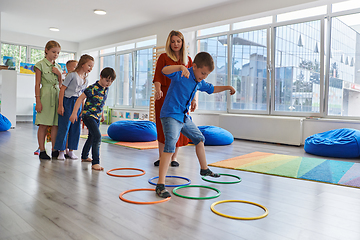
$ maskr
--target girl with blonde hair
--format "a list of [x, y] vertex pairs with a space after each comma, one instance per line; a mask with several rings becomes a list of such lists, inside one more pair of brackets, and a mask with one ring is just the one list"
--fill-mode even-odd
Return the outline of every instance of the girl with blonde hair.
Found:
[[50, 159], [45, 150], [45, 138], [49, 125], [51, 128], [52, 150], [52, 157], [55, 158], [58, 156], [58, 151], [54, 151], [54, 145], [58, 129], [58, 116], [57, 111], [58, 105], [59, 87], [62, 83], [61, 66], [54, 61], [58, 58], [62, 46], [57, 42], [52, 40], [45, 45], [45, 57], [34, 65], [35, 72], [35, 92], [36, 104], [35, 109], [37, 112], [35, 124], [39, 126], [37, 135], [40, 153], [39, 156], [40, 159]]
[[[71, 123], [69, 119], [73, 111], [74, 106], [77, 99], [84, 91], [87, 88], [88, 84], [87, 76], [91, 71], [94, 65], [94, 58], [89, 55], [85, 54], [81, 56], [81, 57], [74, 71], [69, 73], [66, 77], [60, 89], [59, 100], [59, 105], [58, 110], [59, 118], [58, 122], [59, 128], [57, 138], [56, 137], [55, 149], [59, 150], [59, 154], [57, 159], [61, 160], [65, 160], [65, 153], [67, 138], [69, 151], [66, 153], [70, 159], [77, 159], [78, 157], [74, 154], [73, 150], [77, 150], [80, 136], [80, 121], [78, 121]], [[81, 105], [78, 111], [77, 117], [79, 117], [81, 110]]]

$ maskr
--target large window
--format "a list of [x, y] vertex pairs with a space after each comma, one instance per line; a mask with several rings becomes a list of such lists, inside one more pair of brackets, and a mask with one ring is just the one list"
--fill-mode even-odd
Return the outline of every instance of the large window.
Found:
[[320, 113], [320, 30], [321, 20], [307, 22], [275, 27], [275, 70], [274, 74], [275, 80], [275, 111], [290, 112], [307, 112]]
[[231, 72], [231, 85], [237, 90], [236, 94], [231, 97], [231, 109], [236, 110], [256, 110], [267, 111], [267, 29], [262, 30], [259, 30], [235, 34], [232, 35], [231, 48], [232, 65]]
[[117, 88], [118, 98], [116, 105], [131, 106], [132, 106], [132, 97], [134, 76], [133, 71], [133, 54], [131, 53], [124, 53], [126, 54], [121, 54], [117, 56], [118, 58], [118, 64], [119, 62], [117, 73], [118, 76], [116, 84]]
[[355, 26], [360, 24], [360, 14], [353, 14], [339, 17], [333, 17], [331, 20], [331, 49], [329, 73], [328, 102], [328, 115], [339, 116], [351, 116], [360, 117], [360, 66], [360, 29]]
[[27, 52], [27, 47], [25, 46], [11, 44], [3, 43], [1, 45], [1, 61], [3, 65], [5, 65], [9, 66], [9, 68], [15, 69], [20, 72], [20, 62], [26, 62]]
[[[215, 67], [213, 72], [206, 78], [206, 81], [213, 84], [214, 86], [218, 85], [222, 86], [227, 85], [228, 65], [228, 56], [227, 52], [228, 50], [227, 39], [227, 35], [222, 35], [222, 36], [206, 38], [198, 40], [198, 46], [199, 52], [204, 51], [210, 53], [213, 58]], [[198, 95], [198, 109], [202, 110], [206, 110], [227, 111], [227, 105], [226, 92], [224, 92], [213, 94], [208, 94], [201, 91]]]
[[[115, 54], [111, 55], [103, 56], [100, 57], [100, 71], [104, 68], [106, 67], [110, 67], [114, 69], [115, 69]], [[112, 87], [109, 88], [108, 96], [106, 102], [106, 106], [113, 106], [115, 102], [115, 89]]]
[[136, 74], [135, 107], [148, 107], [150, 103], [150, 97], [152, 93], [152, 75], [153, 55], [153, 51], [151, 47], [146, 49], [138, 50], [136, 53]]
[[156, 41], [153, 39], [107, 48], [99, 51], [100, 55], [100, 71], [105, 67], [112, 67], [116, 72], [117, 76], [116, 80], [109, 90], [108, 98], [106, 104], [107, 106], [116, 107], [143, 108], [148, 108], [150, 101], [150, 97], [152, 93], [152, 77], [153, 55], [153, 47]]

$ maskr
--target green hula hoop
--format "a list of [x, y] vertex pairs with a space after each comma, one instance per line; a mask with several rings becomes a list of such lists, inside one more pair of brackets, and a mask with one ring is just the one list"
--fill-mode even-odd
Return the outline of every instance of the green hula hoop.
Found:
[[223, 176], [227, 176], [234, 177], [238, 179], [237, 181], [225, 182], [217, 181], [206, 179], [206, 176], [202, 176], [202, 179], [209, 182], [223, 184], [232, 184], [241, 182], [243, 180], [238, 176], [230, 174], [221, 174], [221, 173], [218, 175]]
[[[220, 196], [221, 192], [217, 189], [209, 186], [199, 185], [186, 185], [184, 186], [180, 186], [173, 189], [173, 193], [178, 196], [181, 197], [189, 199], [196, 199], [201, 200], [212, 199]], [[207, 188], [216, 191], [217, 193], [216, 195], [208, 197], [194, 197], [181, 195], [176, 192], [179, 189], [183, 188], [187, 188], [188, 187], [198, 187]]]

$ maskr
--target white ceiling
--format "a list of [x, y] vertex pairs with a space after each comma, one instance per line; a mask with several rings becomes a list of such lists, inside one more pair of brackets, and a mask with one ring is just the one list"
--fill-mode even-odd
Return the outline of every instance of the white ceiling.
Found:
[[[1, 30], [17, 32], [73, 42], [79, 42], [90, 39], [97, 36], [163, 20], [173, 17], [191, 12], [201, 11], [207, 9], [234, 2], [244, 1], [242, 0], [183, 0], [179, 1], [165, 0], [69, 0], [63, 0], [59, 1], [49, 0], [0, 0], [1, 22]], [[93, 9], [103, 9], [107, 11], [106, 15], [100, 16], [93, 13]], [[58, 32], [50, 32], [49, 27], [56, 27], [61, 30]]]

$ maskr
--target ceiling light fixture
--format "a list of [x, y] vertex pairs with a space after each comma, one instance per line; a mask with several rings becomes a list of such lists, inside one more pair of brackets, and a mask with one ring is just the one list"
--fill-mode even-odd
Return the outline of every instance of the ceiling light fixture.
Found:
[[49, 30], [52, 31], [57, 31], [55, 32], [60, 31], [59, 29], [54, 27], [50, 27]]
[[99, 9], [95, 9], [94, 12], [95, 14], [100, 15], [105, 15], [106, 13], [106, 11], [104, 10]]

